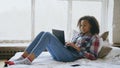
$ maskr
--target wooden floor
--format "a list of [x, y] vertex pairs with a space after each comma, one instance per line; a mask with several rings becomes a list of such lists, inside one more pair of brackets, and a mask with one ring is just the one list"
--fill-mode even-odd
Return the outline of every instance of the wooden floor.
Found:
[[6, 60], [0, 60], [0, 68], [4, 68], [4, 61]]

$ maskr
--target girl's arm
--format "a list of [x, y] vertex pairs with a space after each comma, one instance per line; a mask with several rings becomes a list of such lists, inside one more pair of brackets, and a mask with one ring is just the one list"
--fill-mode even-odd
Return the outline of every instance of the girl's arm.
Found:
[[74, 48], [79, 52], [80, 50], [80, 46], [79, 48], [76, 44], [69, 42], [68, 43], [67, 41], [66, 46], [70, 46]]
[[96, 37], [92, 40], [92, 44], [90, 48], [90, 52], [85, 51], [84, 56], [89, 59], [93, 60], [97, 59], [98, 55], [99, 42], [99, 38], [97, 37]]

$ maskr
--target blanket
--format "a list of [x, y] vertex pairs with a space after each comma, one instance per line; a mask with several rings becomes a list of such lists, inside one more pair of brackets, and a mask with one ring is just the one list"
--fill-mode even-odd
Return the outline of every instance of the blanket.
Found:
[[[53, 60], [50, 54], [48, 53], [50, 52], [42, 52], [42, 54], [35, 59], [32, 63], [32, 65], [23, 65], [25, 64], [13, 65], [6, 67], [9, 68], [120, 68], [120, 48], [115, 47], [111, 47], [113, 48], [109, 54], [104, 58], [100, 59], [100, 58], [96, 60], [82, 59], [77, 60], [73, 62], [60, 62]], [[23, 52], [19, 52], [15, 54], [11, 59], [12, 60], [13, 60], [19, 57]]]

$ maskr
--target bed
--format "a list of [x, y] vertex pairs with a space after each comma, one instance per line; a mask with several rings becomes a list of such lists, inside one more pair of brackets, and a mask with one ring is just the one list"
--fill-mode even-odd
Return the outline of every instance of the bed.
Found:
[[[24, 65], [22, 64], [9, 66], [6, 68], [120, 68], [120, 48], [114, 47], [112, 47], [112, 49], [107, 56], [101, 59], [100, 58], [97, 60], [92, 60], [84, 59], [80, 59], [76, 61], [72, 62], [60, 62], [53, 60], [50, 54], [48, 53], [50, 52], [44, 52], [39, 56], [38, 57], [38, 58], [33, 61], [32, 64], [33, 65]], [[15, 59], [20, 56], [23, 52], [17, 52], [11, 59], [11, 60]]]

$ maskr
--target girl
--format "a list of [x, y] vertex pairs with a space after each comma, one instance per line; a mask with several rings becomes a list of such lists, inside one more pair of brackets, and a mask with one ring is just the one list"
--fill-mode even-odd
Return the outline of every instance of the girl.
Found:
[[72, 42], [67, 42], [66, 45], [68, 47], [64, 47], [64, 45], [54, 36], [50, 33], [48, 32], [40, 32], [30, 45], [29, 45], [21, 56], [17, 59], [13, 61], [6, 61], [5, 63], [9, 65], [22, 64], [26, 64], [30, 65], [34, 59], [38, 57], [42, 52], [43, 51], [47, 48], [47, 49], [52, 56], [54, 60], [58, 61], [67, 62], [71, 62], [81, 58], [85, 58], [93, 60], [96, 60], [98, 56], [99, 39], [99, 35], [98, 37], [99, 31], [99, 26], [97, 21], [95, 17], [91, 16], [84, 16], [83, 18], [82, 16], [78, 22], [77, 26], [79, 27], [80, 32], [77, 36], [73, 37]]

